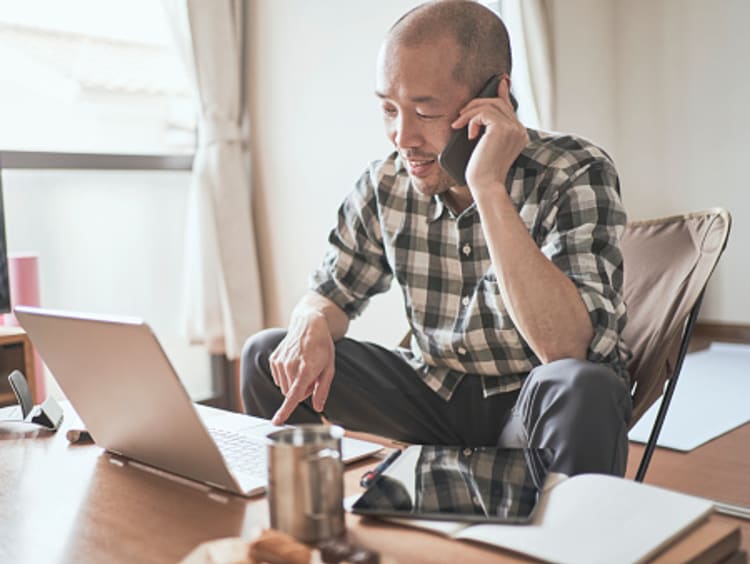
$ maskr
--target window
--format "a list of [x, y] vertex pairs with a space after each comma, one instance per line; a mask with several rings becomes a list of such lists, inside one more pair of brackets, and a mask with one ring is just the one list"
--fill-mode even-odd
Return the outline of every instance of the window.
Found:
[[192, 154], [195, 140], [195, 112], [183, 63], [173, 44], [166, 14], [160, 2], [149, 0], [25, 0], [21, 2], [4, 2], [0, 8], [0, 111], [0, 150], [116, 154]]
[[[209, 361], [204, 348], [190, 345], [180, 333], [180, 286], [185, 219], [197, 117], [183, 63], [174, 46], [166, 12], [158, 0], [25, 0], [0, 2], [0, 152], [9, 253], [38, 253], [42, 306], [56, 309], [147, 318], [192, 397], [197, 400], [212, 396]], [[61, 397], [50, 379], [51, 395]]]

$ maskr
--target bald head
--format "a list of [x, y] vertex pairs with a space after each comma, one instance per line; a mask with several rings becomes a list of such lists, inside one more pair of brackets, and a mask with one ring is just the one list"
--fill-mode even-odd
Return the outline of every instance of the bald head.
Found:
[[459, 47], [459, 63], [453, 68], [453, 77], [457, 82], [467, 85], [471, 92], [475, 92], [493, 75], [506, 73], [510, 74], [512, 64], [508, 33], [502, 21], [496, 14], [486, 7], [470, 0], [439, 0], [423, 4], [406, 13], [391, 28], [386, 39], [386, 49], [400, 46], [411, 47], [451, 37]]

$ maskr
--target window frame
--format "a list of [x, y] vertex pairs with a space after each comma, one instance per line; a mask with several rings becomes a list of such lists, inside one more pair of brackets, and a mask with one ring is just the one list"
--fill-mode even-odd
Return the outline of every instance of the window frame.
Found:
[[1, 150], [0, 155], [0, 169], [21, 169], [100, 170], [181, 170], [185, 171], [192, 170], [194, 154], [157, 154], [151, 155], [107, 153], [81, 153]]

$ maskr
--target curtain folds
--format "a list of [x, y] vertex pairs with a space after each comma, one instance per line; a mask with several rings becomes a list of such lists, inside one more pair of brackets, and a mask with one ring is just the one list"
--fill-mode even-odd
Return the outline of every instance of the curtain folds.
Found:
[[550, 5], [548, 0], [525, 0], [519, 3], [530, 83], [540, 125], [543, 129], [555, 129], [555, 103], [554, 64], [552, 40], [552, 22]]
[[211, 354], [225, 354], [230, 360], [239, 357], [245, 339], [263, 327], [260, 281], [252, 216], [246, 138], [243, 132], [245, 78], [242, 34], [244, 13], [241, 0], [164, 0], [178, 45], [191, 76], [200, 110], [198, 127], [199, 135], [193, 166], [187, 214], [183, 310], [183, 327], [191, 343], [204, 344]]
[[501, 15], [510, 33], [513, 56], [513, 89], [519, 100], [519, 116], [525, 124], [547, 130], [554, 130], [556, 121], [555, 110], [555, 69], [553, 47], [552, 9], [550, 0], [503, 0], [501, 4]]

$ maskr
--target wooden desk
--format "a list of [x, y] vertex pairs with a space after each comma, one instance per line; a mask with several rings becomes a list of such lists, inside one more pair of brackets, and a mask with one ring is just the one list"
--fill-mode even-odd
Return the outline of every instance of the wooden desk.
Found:
[[[61, 429], [55, 434], [38, 431], [21, 431], [0, 423], [0, 562], [24, 563], [29, 562], [177, 562], [201, 542], [228, 536], [249, 536], [254, 528], [269, 526], [266, 497], [248, 500], [232, 495], [210, 495], [199, 489], [171, 481], [133, 466], [112, 463], [119, 460], [94, 445], [69, 445], [64, 435], [67, 429], [77, 425], [68, 411]], [[498, 552], [488, 547], [452, 541], [428, 533], [384, 525], [360, 524], [360, 517], [347, 514], [347, 526], [354, 538], [371, 547], [383, 548], [395, 540], [404, 562], [439, 560], [443, 561], [484, 562], [498, 559]], [[345, 486], [347, 495], [360, 491], [358, 481], [363, 471], [377, 463], [375, 458], [348, 466]]]
[[[55, 434], [0, 424], [0, 562], [82, 562], [177, 562], [201, 542], [229, 536], [249, 536], [254, 528], [268, 526], [267, 503], [265, 497], [248, 500], [230, 495], [211, 495], [199, 489], [177, 483], [130, 465], [112, 462], [119, 460], [93, 445], [68, 445], [64, 432], [77, 424], [68, 410], [62, 428]], [[464, 564], [492, 562], [518, 562], [510, 554], [482, 545], [449, 540], [431, 533], [364, 520], [347, 514], [347, 527], [352, 538], [363, 545], [397, 557], [399, 562], [460, 562]], [[345, 489], [348, 495], [360, 491], [358, 481], [363, 470], [376, 462], [372, 459], [347, 467]], [[746, 531], [743, 543], [748, 548]]]

